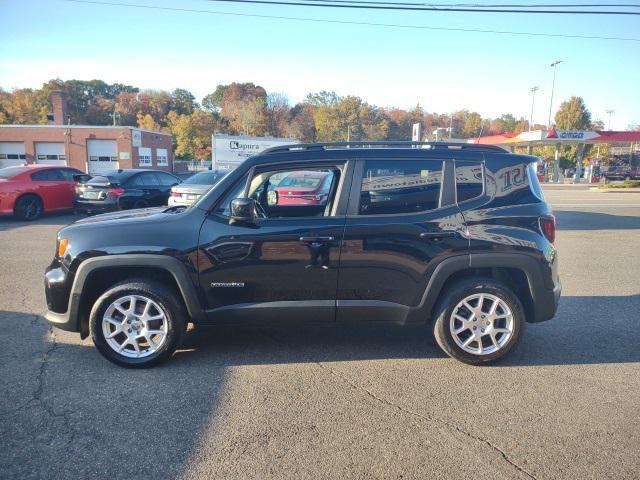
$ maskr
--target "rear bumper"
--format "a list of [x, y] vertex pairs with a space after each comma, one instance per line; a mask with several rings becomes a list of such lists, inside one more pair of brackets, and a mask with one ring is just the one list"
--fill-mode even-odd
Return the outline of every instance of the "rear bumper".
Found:
[[106, 200], [98, 201], [82, 200], [76, 199], [74, 203], [74, 208], [79, 211], [84, 212], [110, 212], [119, 210], [119, 206], [116, 200]]
[[542, 322], [551, 319], [555, 316], [558, 306], [562, 288], [559, 278], [553, 289], [539, 288], [534, 292], [534, 317], [528, 319], [530, 322], [535, 323]]

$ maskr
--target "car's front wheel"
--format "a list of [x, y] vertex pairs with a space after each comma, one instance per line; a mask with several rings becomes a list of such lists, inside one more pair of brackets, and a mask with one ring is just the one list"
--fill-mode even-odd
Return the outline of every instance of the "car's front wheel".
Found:
[[478, 365], [489, 364], [503, 357], [518, 343], [525, 322], [522, 304], [512, 291], [504, 285], [491, 279], [473, 279], [457, 284], [447, 291], [436, 309], [436, 319], [434, 325], [434, 335], [439, 346], [450, 356], [468, 364]]
[[102, 355], [112, 362], [124, 367], [141, 368], [155, 365], [170, 357], [179, 345], [186, 327], [187, 317], [184, 307], [173, 290], [160, 283], [141, 279], [122, 282], [111, 288], [98, 298], [93, 307], [90, 316], [90, 328], [93, 342]]

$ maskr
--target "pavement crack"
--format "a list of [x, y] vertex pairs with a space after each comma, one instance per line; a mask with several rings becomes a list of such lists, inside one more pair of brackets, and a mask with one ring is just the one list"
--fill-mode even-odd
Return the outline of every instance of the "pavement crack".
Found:
[[354, 382], [347, 377], [335, 371], [335, 370], [321, 362], [314, 362], [320, 367], [347, 384], [353, 389], [364, 393], [377, 402], [396, 409], [404, 414], [416, 417], [431, 422], [437, 423], [447, 427], [473, 440], [483, 443], [499, 454], [507, 463], [527, 477], [532, 479], [537, 480], [535, 476], [512, 460], [505, 451], [487, 439], [473, 434], [461, 427], [449, 421], [437, 418], [431, 415], [418, 412], [409, 409], [380, 396], [368, 389]]
[[75, 438], [75, 430], [71, 427], [69, 417], [70, 412], [66, 411], [56, 412], [52, 404], [43, 398], [45, 379], [50, 359], [59, 346], [53, 327], [49, 326], [48, 335], [51, 341], [49, 348], [43, 353], [41, 362], [36, 377], [36, 388], [32, 395], [31, 399], [25, 404], [16, 410], [17, 411], [32, 404], [38, 405], [51, 417], [55, 419], [62, 419], [65, 430], [69, 436], [68, 444], [72, 443]]

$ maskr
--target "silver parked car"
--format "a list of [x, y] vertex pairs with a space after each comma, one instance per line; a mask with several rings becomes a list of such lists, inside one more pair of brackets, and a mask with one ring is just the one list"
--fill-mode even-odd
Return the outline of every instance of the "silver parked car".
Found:
[[168, 206], [189, 206], [196, 201], [225, 175], [226, 173], [208, 170], [199, 172], [185, 180], [184, 182], [172, 188], [168, 202]]

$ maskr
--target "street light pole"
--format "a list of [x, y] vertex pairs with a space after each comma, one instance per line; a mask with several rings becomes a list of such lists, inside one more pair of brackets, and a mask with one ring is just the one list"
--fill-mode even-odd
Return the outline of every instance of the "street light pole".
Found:
[[551, 125], [551, 121], [552, 111], [554, 92], [555, 84], [556, 72], [556, 68], [558, 64], [562, 63], [562, 60], [557, 60], [550, 65], [553, 69], [553, 77], [551, 93], [549, 112], [548, 122], [548, 126], [550, 129]]
[[529, 131], [533, 130], [532, 129], [533, 119], [532, 121], [533, 115], [534, 106], [535, 98], [535, 93], [539, 90], [539, 86], [535, 86], [531, 88], [532, 96], [532, 100], [530, 117], [529, 126]]
[[609, 109], [605, 111], [608, 115], [608, 130], [611, 130], [611, 117], [614, 112], [615, 114], [615, 110], [611, 109]]

